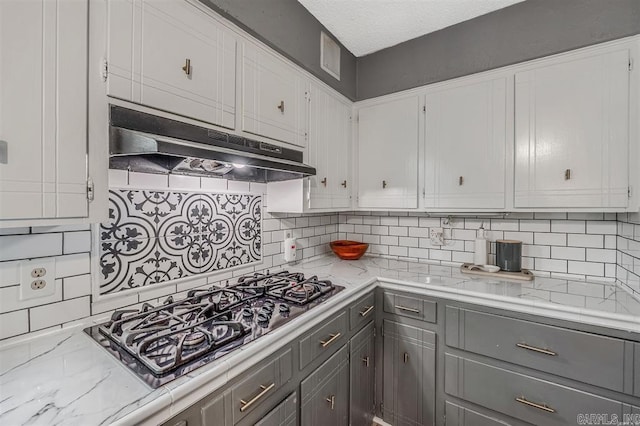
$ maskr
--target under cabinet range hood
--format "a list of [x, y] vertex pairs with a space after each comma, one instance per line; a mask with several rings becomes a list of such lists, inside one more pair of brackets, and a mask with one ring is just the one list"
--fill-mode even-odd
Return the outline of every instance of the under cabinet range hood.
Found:
[[227, 179], [255, 182], [281, 181], [302, 178], [316, 174], [316, 169], [303, 163], [303, 152], [230, 134], [117, 106], [110, 105], [110, 168], [162, 174], [170, 173], [199, 176], [223, 177]]

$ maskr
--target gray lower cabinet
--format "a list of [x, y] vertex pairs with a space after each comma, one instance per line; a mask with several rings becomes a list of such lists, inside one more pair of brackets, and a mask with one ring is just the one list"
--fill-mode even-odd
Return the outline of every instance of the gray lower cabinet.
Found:
[[368, 426], [372, 424], [373, 415], [375, 410], [375, 394], [374, 390], [375, 376], [375, 334], [374, 336], [375, 327], [372, 321], [351, 339], [350, 348], [350, 422], [351, 426]]
[[633, 367], [634, 375], [633, 373], [634, 386], [634, 390], [633, 395], [639, 397], [640, 397], [640, 344], [636, 343], [634, 345], [634, 360]]
[[436, 334], [430, 331], [385, 319], [383, 323], [383, 376], [382, 391], [383, 405], [382, 412], [384, 420], [396, 426], [429, 426], [435, 424]]
[[300, 369], [302, 370], [314, 360], [319, 357], [332, 352], [337, 347], [345, 343], [348, 339], [347, 333], [348, 329], [347, 322], [347, 316], [344, 311], [336, 317], [319, 327], [311, 333], [301, 339], [299, 343], [300, 359]]
[[477, 412], [473, 410], [446, 400], [445, 406], [446, 426], [509, 426], [509, 423]]
[[301, 425], [308, 426], [344, 426], [348, 425], [349, 403], [349, 354], [346, 344], [316, 370], [301, 382]]
[[631, 407], [624, 403], [520, 373], [450, 354], [445, 354], [445, 390], [448, 394], [512, 417], [535, 425], [556, 426], [575, 424], [578, 416], [587, 413], [605, 413], [623, 418], [623, 413], [630, 413]]
[[433, 323], [437, 323], [437, 302], [423, 298], [423, 296], [400, 293], [385, 290], [384, 295], [383, 308], [384, 312]]
[[254, 425], [256, 426], [297, 426], [297, 395], [295, 391], [282, 402], [270, 412], [261, 420]]

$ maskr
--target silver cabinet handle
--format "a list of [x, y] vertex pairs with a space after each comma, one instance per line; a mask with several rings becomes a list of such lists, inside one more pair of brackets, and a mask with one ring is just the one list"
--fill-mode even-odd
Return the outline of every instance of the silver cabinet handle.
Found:
[[363, 311], [360, 311], [359, 314], [360, 316], [365, 317], [374, 307], [374, 305], [370, 306], [365, 306]]
[[250, 407], [272, 389], [275, 387], [275, 383], [271, 383], [271, 384], [267, 386], [263, 385], [260, 386], [261, 391], [254, 397], [252, 399], [248, 401], [240, 400], [241, 404], [240, 411], [243, 412], [250, 408]]
[[0, 164], [8, 164], [8, 144], [5, 140], [0, 140]]
[[328, 346], [336, 340], [341, 336], [341, 333], [336, 333], [334, 334], [330, 334], [329, 337], [331, 337], [327, 340], [322, 340], [320, 341], [320, 345], [324, 348]]
[[345, 180], [341, 183], [341, 187], [342, 185], [345, 189], [347, 186], [347, 180]]
[[185, 73], [187, 76], [191, 76], [192, 70], [192, 69], [189, 57], [185, 60], [185, 64], [182, 68], [182, 69]]
[[277, 107], [281, 112], [282, 113], [286, 112], [285, 111], [285, 103], [282, 99], [279, 105], [277, 105]]
[[387, 184], [386, 180], [383, 180], [382, 183], [382, 187], [384, 190], [387, 186]]
[[330, 409], [333, 410], [334, 410], [335, 402], [335, 395], [331, 395], [325, 399], [330, 405]]
[[517, 343], [516, 346], [523, 349], [552, 356], [557, 356], [557, 353], [553, 351], [546, 349], [531, 346], [525, 343]]
[[366, 367], [369, 367], [369, 357], [367, 356], [361, 359], [363, 363], [364, 363]]
[[403, 306], [399, 305], [395, 305], [395, 308], [401, 310], [414, 313], [420, 313], [420, 311], [416, 309]]
[[571, 178], [571, 169], [566, 169], [564, 175], [565, 180], [570, 180]]
[[464, 182], [464, 178], [465, 177], [461, 176], [459, 178], [459, 186], [462, 186]]
[[407, 352], [404, 352], [403, 358], [403, 362], [406, 364], [408, 362], [409, 358], [409, 356]]
[[550, 413], [554, 413], [557, 411], [556, 410], [550, 407], [545, 404], [541, 404], [530, 401], [529, 401], [524, 397], [516, 397], [515, 400], [520, 403], [528, 406], [533, 407], [546, 412]]
[[327, 184], [327, 179], [325, 176], [323, 180], [321, 180], [321, 182], [326, 188]]

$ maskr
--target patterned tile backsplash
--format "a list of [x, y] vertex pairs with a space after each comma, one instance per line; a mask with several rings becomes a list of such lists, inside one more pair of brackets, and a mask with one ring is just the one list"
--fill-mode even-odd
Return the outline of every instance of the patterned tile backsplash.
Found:
[[100, 225], [100, 294], [110, 294], [121, 291], [130, 290], [200, 274], [258, 262], [262, 259], [262, 196], [251, 194], [218, 194], [194, 192], [122, 189], [111, 189], [109, 200], [109, 221]]

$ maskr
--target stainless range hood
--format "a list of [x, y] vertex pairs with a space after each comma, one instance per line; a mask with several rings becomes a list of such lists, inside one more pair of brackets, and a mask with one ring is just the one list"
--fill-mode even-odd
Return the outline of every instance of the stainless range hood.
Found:
[[151, 173], [170, 173], [199, 176], [215, 176], [233, 180], [257, 182], [266, 182], [296, 179], [317, 174], [314, 168], [303, 163], [303, 152], [233, 135], [117, 106], [110, 105], [110, 168], [121, 169]]

